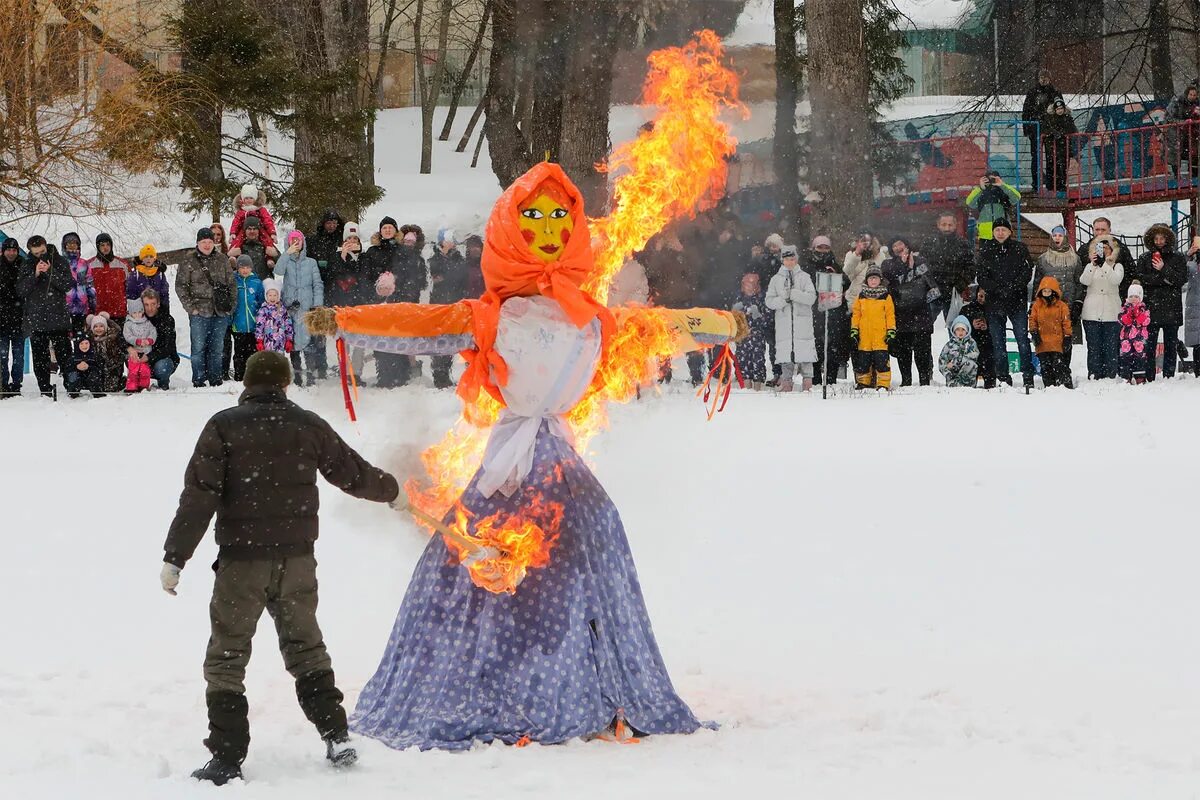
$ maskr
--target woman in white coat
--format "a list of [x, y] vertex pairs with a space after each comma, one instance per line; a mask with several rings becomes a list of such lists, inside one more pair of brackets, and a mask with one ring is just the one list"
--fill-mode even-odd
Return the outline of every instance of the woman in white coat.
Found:
[[780, 390], [786, 392], [793, 391], [795, 374], [799, 371], [803, 378], [803, 390], [808, 391], [812, 387], [813, 365], [817, 359], [813, 322], [813, 308], [818, 296], [810, 276], [799, 268], [798, 250], [794, 245], [785, 245], [781, 251], [782, 266], [770, 281], [765, 300], [767, 307], [775, 312], [776, 361], [782, 368]]
[[1096, 238], [1089, 249], [1089, 260], [1079, 280], [1086, 288], [1081, 316], [1088, 345], [1088, 378], [1115, 378], [1117, 373], [1120, 326], [1118, 319], [1122, 306], [1120, 287], [1125, 275], [1123, 266], [1119, 261], [1121, 243], [1109, 234]]

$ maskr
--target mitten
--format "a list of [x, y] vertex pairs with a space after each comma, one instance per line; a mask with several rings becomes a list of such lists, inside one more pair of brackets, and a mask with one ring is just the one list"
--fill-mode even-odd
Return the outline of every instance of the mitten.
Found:
[[1034, 345], [1040, 347], [1042, 343], [1042, 339], [1039, 332], [1033, 330], [1030, 335]]
[[860, 333], [857, 328], [851, 328], [850, 332], [850, 336], [853, 341], [857, 343], [859, 339]]
[[894, 340], [896, 336], [896, 331], [893, 329], [889, 329], [885, 334], [884, 338], [886, 343], [890, 344]]
[[260, 339], [256, 339], [256, 350], [261, 352], [264, 348], [264, 342]]
[[176, 589], [178, 585], [181, 571], [179, 567], [164, 561], [160, 573], [160, 582], [164, 591], [171, 595], [177, 595]]
[[285, 341], [284, 350], [287, 353], [291, 353], [293, 350], [293, 343], [291, 340]]

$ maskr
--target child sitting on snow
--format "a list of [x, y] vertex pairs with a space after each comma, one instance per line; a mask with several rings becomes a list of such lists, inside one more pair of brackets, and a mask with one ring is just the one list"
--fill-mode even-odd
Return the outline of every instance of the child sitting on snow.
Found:
[[1069, 305], [1063, 300], [1059, 282], [1053, 276], [1046, 276], [1040, 282], [1037, 295], [1032, 303], [1028, 317], [1028, 329], [1041, 363], [1044, 386], [1055, 386], [1062, 385], [1072, 389], [1070, 367], [1064, 356], [1065, 344], [1071, 340], [1072, 330]]
[[947, 386], [975, 387], [979, 366], [980, 352], [972, 333], [971, 324], [966, 317], [959, 315], [953, 321], [950, 328], [951, 336], [941, 351], [938, 362], [939, 370], [943, 376]]
[[261, 240], [272, 258], [277, 258], [279, 254], [275, 245], [276, 230], [272, 215], [265, 207], [266, 198], [264, 193], [251, 184], [247, 184], [242, 187], [239, 196], [235, 198], [234, 204], [236, 209], [230, 228], [231, 244], [228, 255], [234, 258], [242, 251], [245, 220], [251, 216], [256, 217], [260, 224]]
[[750, 271], [743, 274], [740, 291], [730, 309], [745, 313], [749, 328], [749, 335], [735, 345], [737, 357], [753, 391], [763, 390], [766, 379], [766, 370], [765, 361], [768, 338], [773, 334], [774, 327], [772, 314], [765, 304], [765, 296], [761, 288], [760, 277], [756, 272]]
[[139, 392], [150, 387], [151, 371], [148, 361], [143, 358], [150, 352], [157, 338], [157, 331], [152, 322], [146, 317], [142, 301], [137, 299], [127, 301], [127, 314], [123, 329], [123, 335], [126, 343], [134, 352], [129, 358], [127, 365], [128, 374], [125, 392]]
[[106, 310], [88, 317], [86, 323], [91, 335], [93, 349], [103, 371], [103, 391], [107, 393], [120, 392], [124, 387], [127, 350], [119, 325], [112, 320]]
[[990, 389], [996, 386], [996, 378], [992, 339], [988, 326], [986, 306], [986, 291], [976, 284], [972, 284], [968, 289], [965, 296], [968, 300], [961, 309], [961, 315], [971, 324], [971, 335], [979, 351], [978, 366], [978, 375], [984, 379], [984, 388]]
[[275, 277], [262, 281], [265, 299], [256, 316], [256, 330], [257, 350], [264, 350], [290, 353], [293, 349], [294, 337], [294, 329], [290, 316], [281, 301], [281, 281]]
[[872, 264], [866, 269], [863, 287], [857, 299], [853, 304], [850, 336], [856, 348], [853, 357], [856, 379], [856, 389], [871, 388], [890, 390], [890, 356], [888, 346], [895, 337], [896, 329], [894, 302], [883, 282], [882, 271], [878, 265]]
[[1150, 355], [1147, 351], [1148, 328], [1150, 324], [1150, 313], [1143, 300], [1145, 291], [1139, 281], [1135, 280], [1129, 288], [1126, 302], [1123, 306], [1118, 318], [1120, 324], [1119, 375], [1130, 383], [1142, 384], [1146, 382], [1147, 370], [1154, 367], [1149, 361]]

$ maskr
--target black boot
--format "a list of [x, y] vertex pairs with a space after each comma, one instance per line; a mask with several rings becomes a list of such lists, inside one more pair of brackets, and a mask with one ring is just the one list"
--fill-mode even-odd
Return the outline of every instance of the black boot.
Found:
[[243, 694], [226, 691], [208, 692], [206, 698], [209, 723], [209, 735], [204, 743], [214, 757], [208, 766], [219, 765], [231, 765], [236, 769], [245, 759], [250, 741], [250, 733], [248, 719], [248, 702]]
[[191, 777], [201, 781], [208, 781], [217, 786], [222, 786], [232, 780], [239, 780], [243, 778], [241, 770], [238, 765], [222, 761], [214, 757], [202, 767], [192, 773]]
[[354, 765], [357, 760], [357, 751], [350, 745], [348, 734], [344, 731], [326, 738], [326, 759], [336, 768], [346, 768]]

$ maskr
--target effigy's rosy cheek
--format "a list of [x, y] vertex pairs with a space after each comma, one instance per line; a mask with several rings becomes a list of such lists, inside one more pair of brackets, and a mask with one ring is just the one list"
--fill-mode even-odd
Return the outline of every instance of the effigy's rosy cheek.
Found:
[[566, 244], [570, 238], [571, 234], [571, 230], [563, 228], [560, 232], [560, 239], [562, 244]]
[[533, 231], [526, 229], [522, 229], [521, 233], [524, 240], [527, 244], [532, 244], [535, 238], [535, 234]]

